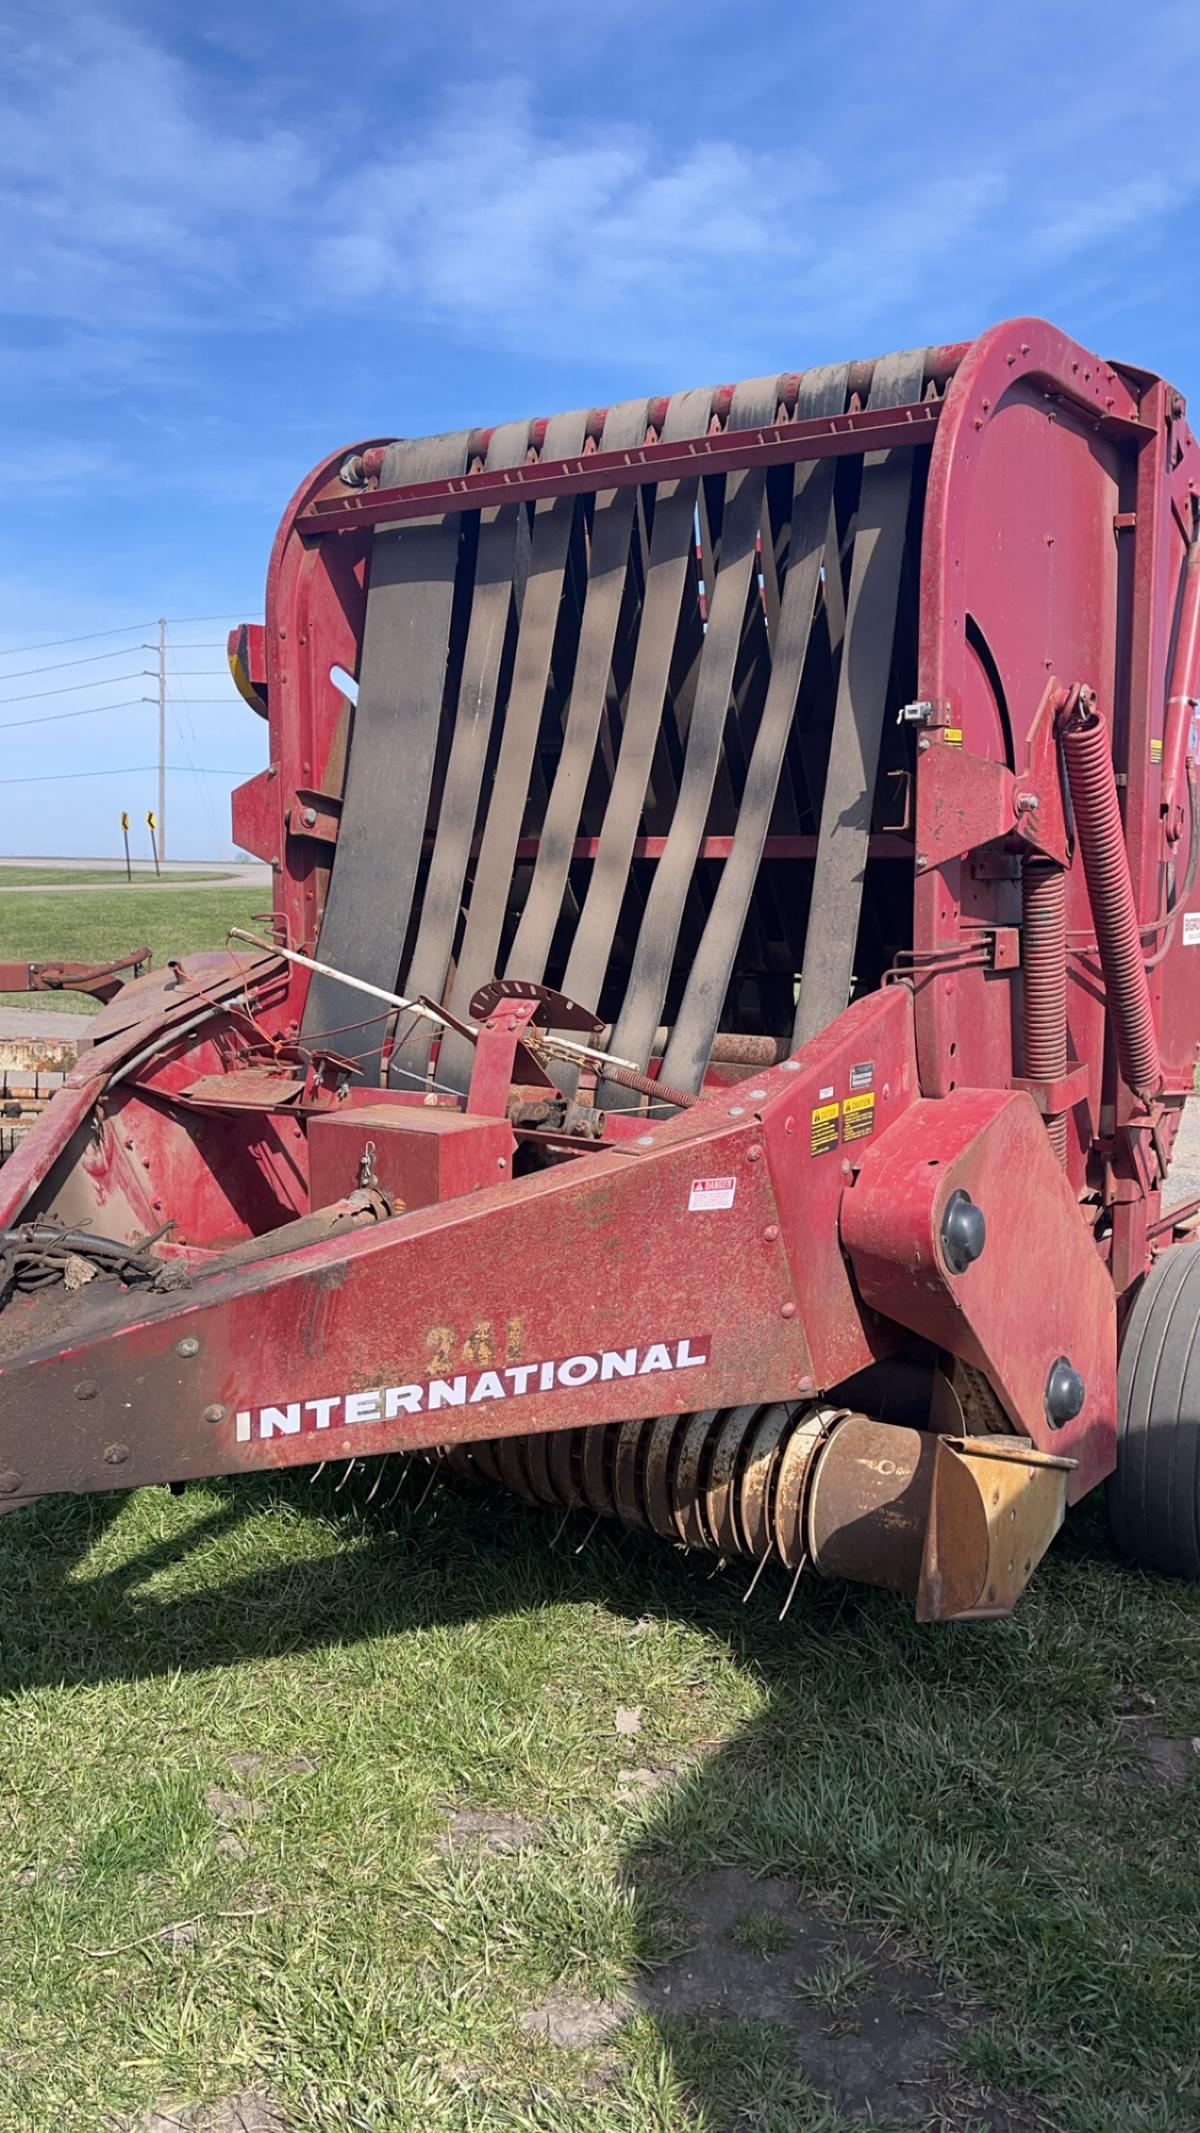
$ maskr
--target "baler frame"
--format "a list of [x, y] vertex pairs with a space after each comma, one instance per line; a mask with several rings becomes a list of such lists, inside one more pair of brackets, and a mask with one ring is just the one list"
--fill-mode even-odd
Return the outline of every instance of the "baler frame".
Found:
[[[1179, 921], [1180, 785], [1195, 793], [1188, 711], [1200, 686], [1180, 609], [1195, 539], [1200, 455], [1170, 386], [1100, 362], [1040, 321], [1019, 320], [890, 373], [921, 380], [920, 396], [867, 406], [876, 368], [847, 366], [844, 409], [806, 419], [803, 374], [775, 383], [776, 421], [730, 426], [735, 389], [714, 392], [698, 434], [669, 435], [672, 402], [646, 403], [644, 441], [605, 450], [605, 411], [570, 419], [583, 448], [547, 459], [547, 425], [464, 435], [462, 474], [397, 481], [395, 446], [373, 441], [325, 460], [296, 492], [271, 555], [266, 625], [230, 640], [234, 678], [270, 726], [271, 763], [235, 796], [235, 836], [274, 867], [276, 940], [284, 951], [313, 951], [343, 848], [347, 708], [339, 677], [359, 668], [373, 540], [446, 525], [630, 491], [642, 502], [684, 486], [854, 457], [878, 469], [879, 521], [855, 524], [847, 598], [869, 612], [872, 561], [906, 535], [913, 456], [927, 452], [914, 695], [895, 707], [913, 744], [914, 834], [869, 822], [889, 655], [876, 643], [869, 717], [843, 662], [824, 806], [816, 834], [778, 826], [760, 803], [757, 863], [815, 859], [812, 911], [852, 915], [828, 970], [805, 968], [794, 1044], [739, 1031], [723, 1064], [709, 1041], [674, 1091], [670, 1028], [657, 1055], [639, 1027], [632, 1085], [598, 1073], [612, 1110], [544, 1071], [536, 1036], [576, 1012], [537, 971], [492, 983], [470, 1005], [432, 995], [444, 1047], [405, 1093], [386, 1084], [386, 1049], [312, 1011], [317, 980], [271, 949], [191, 961], [118, 997], [57, 1102], [0, 1176], [0, 1221], [12, 1230], [35, 1205], [77, 1225], [85, 1202], [137, 1234], [171, 1211], [155, 1177], [182, 1177], [180, 1132], [205, 1141], [168, 1288], [77, 1300], [68, 1338], [23, 1348], [0, 1369], [28, 1420], [0, 1490], [12, 1503], [55, 1487], [87, 1489], [386, 1452], [512, 1440], [500, 1471], [546, 1501], [580, 1500], [715, 1545], [719, 1512], [689, 1512], [683, 1482], [703, 1492], [726, 1457], [743, 1493], [728, 1541], [762, 1528], [783, 1561], [844, 1566], [845, 1516], [822, 1560], [812, 1507], [864, 1463], [838, 1389], [915, 1351], [938, 1356], [939, 1456], [923, 1438], [882, 1502], [857, 1504], [882, 1579], [918, 1590], [925, 1613], [996, 1612], [1011, 1602], [1071, 1496], [1099, 1482], [1115, 1463], [1118, 1320], [1164, 1238], [1159, 1197], [1200, 1027]], [[866, 868], [904, 856], [914, 868], [911, 943], [845, 1008]], [[1024, 1574], [1000, 1563], [971, 1444], [986, 1431], [1017, 1460], [1032, 1509]], [[886, 1535], [903, 1499], [921, 1543], [900, 1574]], [[589, 997], [575, 1026], [622, 1057], [622, 1014], [607, 1024]], [[701, 822], [695, 859], [733, 864], [739, 836]], [[673, 838], [643, 824], [627, 845], [636, 860], [665, 862]], [[604, 839], [579, 820], [563, 866], [594, 861]], [[980, 536], [1005, 504], [1014, 537], [997, 558]], [[1036, 536], [1010, 507], [1019, 478], [1046, 522]], [[836, 812], [860, 756], [868, 812]], [[1024, 961], [1025, 1057], [1013, 1052], [1015, 977]], [[515, 865], [538, 860], [539, 838], [508, 822]], [[381, 1055], [384, 1087], [353, 1086], [353, 1068]], [[842, 598], [841, 564], [825, 563], [820, 598]], [[242, 1242], [222, 1240], [216, 1200], [242, 1224]], [[1088, 799], [1083, 756], [1095, 767], [1112, 782]], [[1035, 611], [1061, 571], [1060, 611]], [[1043, 1301], [1035, 1329], [1024, 1303], [1033, 1280]], [[969, 1525], [968, 1564], [946, 1557]], [[737, 1045], [788, 1050], [760, 1064]], [[904, 475], [886, 508], [887, 468]]]

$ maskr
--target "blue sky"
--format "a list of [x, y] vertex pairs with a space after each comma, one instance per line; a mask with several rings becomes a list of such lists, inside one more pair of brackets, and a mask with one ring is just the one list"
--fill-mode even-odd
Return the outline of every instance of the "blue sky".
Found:
[[[0, 535], [0, 723], [10, 725], [3, 778], [112, 767], [137, 774], [8, 785], [7, 851], [116, 851], [119, 809], [153, 805], [154, 714], [149, 706], [17, 727], [13, 721], [132, 699], [153, 689], [135, 622], [260, 614], [267, 549], [283, 504], [309, 464], [344, 442], [535, 413], [967, 335], [1017, 311], [1043, 312], [1102, 353], [1161, 371], [1198, 394], [1197, 162], [1185, 132], [1200, 50], [1195, 0], [1147, 0], [1136, 10], [1065, 0], [747, 10], [692, 1], [353, 0], [115, 6], [7, 0], [0, 28], [0, 232], [7, 264], [0, 361], [7, 419], [0, 455], [13, 510]], [[264, 731], [216, 672], [224, 621], [177, 627], [169, 760], [173, 857], [227, 852], [228, 787], [264, 760]], [[134, 656], [66, 670], [56, 662], [129, 643]], [[21, 648], [101, 630], [116, 636], [24, 654]]]

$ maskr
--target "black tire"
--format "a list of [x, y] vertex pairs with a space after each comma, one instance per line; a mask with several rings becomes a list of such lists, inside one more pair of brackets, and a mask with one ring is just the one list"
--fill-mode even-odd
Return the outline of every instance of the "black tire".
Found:
[[1166, 1575], [1200, 1580], [1200, 1244], [1178, 1244], [1165, 1252], [1146, 1278], [1127, 1322], [1119, 1360], [1117, 1466], [1108, 1490], [1110, 1520], [1117, 1545], [1140, 1565]]

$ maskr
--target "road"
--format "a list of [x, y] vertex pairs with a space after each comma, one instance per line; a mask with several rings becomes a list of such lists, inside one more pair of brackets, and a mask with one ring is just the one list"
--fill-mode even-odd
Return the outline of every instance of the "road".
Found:
[[[135, 869], [134, 886], [152, 886], [157, 892], [248, 887], [269, 888], [272, 871], [260, 862], [234, 861], [226, 863], [198, 862], [165, 862], [161, 881], [143, 868]], [[105, 871], [113, 876], [111, 883], [6, 884], [0, 894], [64, 895], [83, 896], [98, 891], [103, 894], [125, 882], [124, 861], [51, 858], [34, 860], [23, 857], [16, 859], [0, 859], [0, 867], [27, 867], [31, 870]], [[172, 874], [187, 877], [173, 881]]]

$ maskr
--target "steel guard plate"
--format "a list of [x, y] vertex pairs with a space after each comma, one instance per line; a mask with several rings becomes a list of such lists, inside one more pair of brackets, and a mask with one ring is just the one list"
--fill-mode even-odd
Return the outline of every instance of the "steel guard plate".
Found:
[[[1116, 1318], [1113, 1288], [1031, 1099], [1024, 1093], [960, 1090], [943, 1098], [919, 1100], [864, 1152], [857, 1180], [842, 1198], [841, 1232], [866, 1302], [985, 1372], [1014, 1424], [1037, 1448], [1077, 1459], [1068, 1494], [1074, 1501], [1110, 1472], [1115, 1464]], [[965, 1191], [986, 1217], [986, 1242], [979, 1258], [958, 1275], [949, 1270], [938, 1241], [947, 1203], [956, 1191]], [[1047, 1419], [1044, 1390], [1052, 1365], [1065, 1355], [1084, 1379], [1085, 1397], [1080, 1415], [1057, 1429]]]

